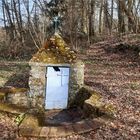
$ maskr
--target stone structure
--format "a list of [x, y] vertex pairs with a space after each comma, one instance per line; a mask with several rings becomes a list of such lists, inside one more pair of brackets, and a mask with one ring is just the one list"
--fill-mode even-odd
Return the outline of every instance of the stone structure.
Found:
[[29, 90], [25, 88], [17, 88], [8, 86], [6, 87], [0, 88], [0, 98], [1, 96], [0, 101], [4, 103], [6, 103], [4, 102], [18, 106], [30, 107], [29, 106], [29, 100], [28, 96], [29, 94]]
[[28, 91], [23, 92], [11, 93], [7, 94], [7, 98], [6, 96], [7, 99], [7, 102], [14, 105], [20, 106], [29, 107], [28, 93]]
[[49, 66], [69, 66], [70, 68], [70, 75], [69, 86], [69, 90], [68, 97], [69, 95], [68, 102], [68, 108], [74, 99], [76, 97], [75, 96], [84, 83], [84, 65], [82, 61], [77, 59], [76, 54], [76, 53], [69, 48], [61, 37], [60, 35], [56, 34], [51, 38], [49, 39], [39, 51], [33, 57], [29, 63], [29, 64], [31, 67], [30, 75], [29, 80], [29, 84], [30, 90], [29, 95], [30, 99], [30, 103], [32, 107], [41, 108], [43, 109], [45, 105], [46, 85], [46, 76], [45, 78], [46, 72], [46, 67]]

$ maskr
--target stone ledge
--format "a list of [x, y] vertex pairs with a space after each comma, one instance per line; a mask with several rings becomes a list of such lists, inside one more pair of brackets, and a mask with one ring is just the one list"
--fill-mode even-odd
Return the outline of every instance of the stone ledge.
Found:
[[0, 103], [0, 110], [1, 112], [5, 112], [9, 114], [18, 115], [22, 113], [25, 113], [28, 109], [29, 108], [23, 107], [18, 107], [18, 106], [6, 103]]
[[56, 64], [52, 63], [48, 63], [36, 62], [29, 62], [29, 65], [32, 66], [46, 66], [44, 67], [51, 66], [66, 66], [70, 67], [71, 64], [65, 63]]
[[32, 128], [28, 126], [24, 127], [21, 127], [19, 132], [19, 136], [32, 137], [36, 137], [40, 136], [41, 130], [43, 128], [39, 127], [36, 127]]
[[21, 93], [21, 94], [26, 92], [30, 89], [25, 88], [21, 88], [9, 87], [2, 87], [1, 89], [0, 87], [0, 91], [1, 93], [10, 94], [14, 94], [19, 93], [17, 94]]
[[56, 126], [48, 126], [44, 127], [36, 126], [33, 127], [28, 125], [28, 126], [26, 125], [27, 123], [24, 125], [23, 123], [19, 128], [19, 136], [25, 137], [29, 137], [46, 138], [55, 138], [68, 136], [74, 134], [80, 134], [89, 132], [97, 129], [102, 126], [103, 122], [101, 122], [97, 119], [93, 120], [95, 119], [87, 119], [79, 122], [73, 123], [75, 124], [71, 123], [70, 123], [66, 125]]

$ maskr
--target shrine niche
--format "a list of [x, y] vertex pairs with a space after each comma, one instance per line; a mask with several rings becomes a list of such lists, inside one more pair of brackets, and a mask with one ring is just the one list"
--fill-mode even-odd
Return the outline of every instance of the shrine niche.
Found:
[[30, 104], [33, 107], [46, 109], [66, 109], [70, 106], [79, 90], [83, 85], [84, 83], [84, 65], [82, 61], [78, 59], [76, 54], [65, 42], [62, 37], [58, 34], [54, 34], [51, 38], [46, 41], [44, 45], [32, 58], [29, 63], [31, 67], [30, 75], [29, 80], [29, 84], [30, 90], [29, 94]]

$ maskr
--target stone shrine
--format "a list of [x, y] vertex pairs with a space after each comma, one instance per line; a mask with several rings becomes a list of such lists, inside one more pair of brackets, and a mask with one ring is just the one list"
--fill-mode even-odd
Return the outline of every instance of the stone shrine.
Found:
[[46, 41], [44, 45], [32, 58], [29, 63], [31, 67], [30, 75], [29, 80], [29, 85], [30, 89], [29, 96], [29, 100], [31, 107], [34, 107], [38, 109], [46, 109], [44, 110], [51, 109], [67, 109], [71, 104], [74, 100], [76, 95], [81, 87], [83, 86], [84, 82], [84, 63], [80, 60], [77, 58], [76, 53], [72, 50], [68, 46], [63, 39], [59, 34], [55, 33], [51, 38]]

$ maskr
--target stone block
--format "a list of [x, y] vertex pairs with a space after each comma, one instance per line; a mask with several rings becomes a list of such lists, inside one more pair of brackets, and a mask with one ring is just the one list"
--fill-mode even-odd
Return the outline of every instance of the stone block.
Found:
[[49, 133], [49, 137], [57, 137], [57, 135], [58, 127], [49, 127], [50, 129]]
[[43, 137], [48, 137], [49, 136], [50, 128], [51, 127], [42, 127], [41, 132], [40, 130], [40, 135], [38, 136]]
[[88, 126], [88, 123], [86, 121], [82, 121], [78, 123], [76, 123], [73, 125], [74, 131], [75, 133], [79, 134], [88, 132], [92, 130], [92, 126], [91, 128], [89, 124]]
[[65, 135], [68, 135], [66, 136], [71, 135], [75, 133], [73, 127], [73, 125], [71, 124], [67, 125], [64, 126], [65, 130]]
[[20, 127], [19, 130], [19, 134], [20, 136], [29, 137], [38, 137], [39, 136], [41, 131], [41, 127], [33, 127], [35, 128], [30, 127], [30, 125], [26, 127]]
[[100, 122], [96, 120], [92, 119], [88, 120], [86, 120], [86, 123], [94, 130], [95, 130], [101, 127], [103, 123]]

